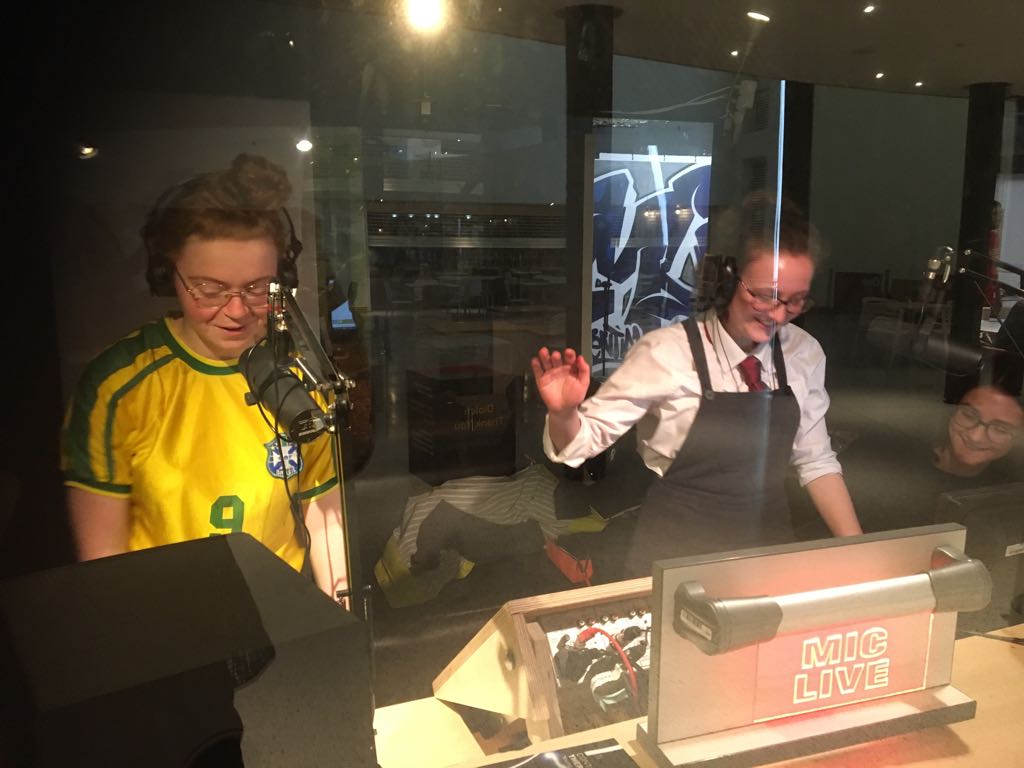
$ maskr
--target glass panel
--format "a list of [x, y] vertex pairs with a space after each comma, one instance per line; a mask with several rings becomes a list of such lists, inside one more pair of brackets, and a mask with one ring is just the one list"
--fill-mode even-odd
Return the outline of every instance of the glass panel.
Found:
[[[167, 267], [192, 246], [216, 244], [211, 260], [191, 251], [188, 273], [242, 289], [265, 254], [237, 250], [270, 234], [281, 258], [301, 240], [295, 301], [339, 373], [353, 384], [336, 410], [350, 541], [314, 566], [328, 592], [341, 585], [348, 555], [373, 602], [378, 706], [429, 696], [436, 678], [506, 602], [643, 576], [659, 558], [956, 520], [981, 533], [968, 544], [997, 577], [992, 609], [960, 620], [972, 632], [1019, 621], [1020, 529], [1009, 511], [1021, 508], [1024, 233], [1024, 128], [1013, 88], [939, 75], [960, 60], [933, 44], [936, 76], [877, 71], [875, 47], [852, 20], [817, 4], [799, 27], [748, 20], [733, 2], [605, 9], [552, 3], [452, 3], [442, 31], [414, 30], [399, 4], [234, 2], [144, 5], [112, 14], [77, 9], [58, 25], [31, 97], [30, 148], [23, 160], [27, 284], [47, 294], [23, 313], [42, 320], [31, 363], [43, 371], [34, 413], [54, 411], [47, 444], [33, 447], [46, 476], [16, 473], [21, 488], [48, 488], [45, 523], [19, 501], [6, 546], [12, 573], [73, 559], [56, 465], [59, 409], [68, 413], [63, 461], [76, 492], [118, 502], [132, 534], [112, 542], [114, 550], [205, 536], [212, 503], [229, 496], [246, 502], [243, 529], [301, 562], [286, 491], [316, 495], [331, 484], [329, 436], [296, 451], [271, 439], [230, 366], [266, 333], [262, 317], [233, 298], [220, 311], [193, 307]], [[643, 589], [624, 587], [609, 604], [567, 608], [543, 620], [533, 652], [550, 657], [567, 730], [643, 714], [649, 608]], [[211, 191], [196, 179], [228, 169], [241, 152], [270, 160], [288, 179], [239, 203], [245, 172]], [[523, 741], [518, 716], [463, 712], [490, 752]], [[208, 502], [192, 497], [195, 476], [240, 462]], [[163, 215], [180, 203], [187, 210], [230, 209], [175, 233]], [[620, 666], [599, 629], [619, 638], [632, 662]], [[168, 314], [173, 317], [103, 354], [109, 344]], [[24, 551], [23, 540], [52, 542], [39, 554]], [[977, 420], [951, 418], [964, 399]], [[148, 514], [158, 534], [139, 533]]]

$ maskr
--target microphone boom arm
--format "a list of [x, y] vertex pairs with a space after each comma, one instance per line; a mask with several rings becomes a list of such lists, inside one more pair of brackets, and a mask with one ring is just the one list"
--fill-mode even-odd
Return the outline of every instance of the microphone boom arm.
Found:
[[349, 589], [340, 591], [334, 597], [348, 597], [350, 610], [355, 612], [358, 601], [364, 619], [370, 620], [368, 585], [362, 584], [362, 572], [358, 559], [357, 532], [353, 521], [349, 515], [345, 498], [342, 459], [341, 431], [347, 426], [347, 413], [353, 408], [348, 393], [355, 385], [354, 381], [337, 370], [314, 334], [291, 292], [277, 282], [271, 282], [269, 289], [269, 301], [267, 342], [281, 364], [293, 364], [302, 371], [305, 385], [321, 393], [326, 403], [327, 432], [331, 434], [333, 442], [332, 453], [341, 501], [340, 511], [345, 550], [344, 555]]
[[977, 278], [984, 281], [993, 283], [1010, 292], [1020, 297], [1024, 297], [1024, 289], [1019, 288], [998, 280], [993, 279], [986, 275], [964, 267], [962, 267], [957, 271], [961, 274]]

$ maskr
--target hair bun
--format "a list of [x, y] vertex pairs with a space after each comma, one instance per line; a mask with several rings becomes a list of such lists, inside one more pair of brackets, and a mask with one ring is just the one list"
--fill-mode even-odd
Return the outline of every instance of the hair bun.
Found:
[[290, 197], [292, 189], [286, 173], [282, 167], [261, 156], [241, 152], [233, 161], [231, 168], [227, 173], [227, 179], [235, 189], [244, 206], [256, 209], [268, 210], [284, 207]]

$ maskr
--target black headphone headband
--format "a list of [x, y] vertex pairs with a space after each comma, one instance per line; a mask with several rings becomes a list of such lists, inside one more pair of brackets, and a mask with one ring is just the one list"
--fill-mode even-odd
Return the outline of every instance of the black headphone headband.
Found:
[[[174, 266], [168, 257], [157, 245], [158, 233], [166, 212], [173, 204], [191, 185], [204, 177], [199, 176], [172, 187], [164, 192], [147, 215], [146, 220], [140, 231], [147, 257], [146, 277], [152, 296], [172, 297], [176, 295], [174, 287]], [[293, 221], [287, 209], [283, 207], [279, 209], [287, 230], [287, 241], [285, 252], [278, 257], [278, 276], [284, 288], [293, 289], [298, 286], [297, 266], [296, 262], [303, 249], [303, 245], [297, 236]]]

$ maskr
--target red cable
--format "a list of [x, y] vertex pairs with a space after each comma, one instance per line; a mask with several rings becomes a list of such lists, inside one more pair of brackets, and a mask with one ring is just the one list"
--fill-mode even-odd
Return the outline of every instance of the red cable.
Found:
[[596, 634], [604, 635], [608, 639], [610, 644], [617, 652], [621, 658], [627, 673], [632, 693], [635, 701], [638, 699], [638, 686], [635, 672], [631, 663], [621, 647], [612, 635], [603, 629], [595, 626], [592, 626], [581, 631], [577, 636], [576, 642], [583, 643], [590, 639]]

